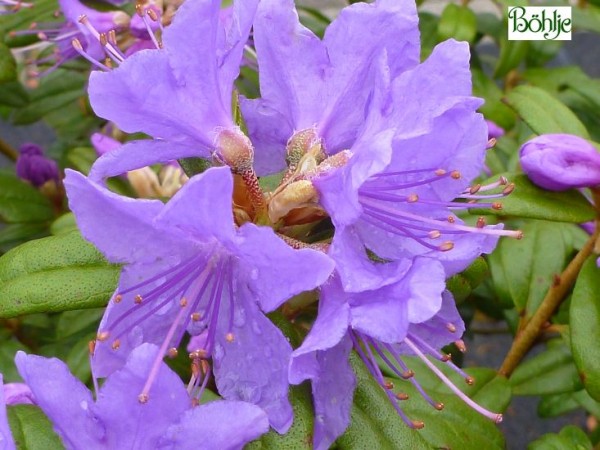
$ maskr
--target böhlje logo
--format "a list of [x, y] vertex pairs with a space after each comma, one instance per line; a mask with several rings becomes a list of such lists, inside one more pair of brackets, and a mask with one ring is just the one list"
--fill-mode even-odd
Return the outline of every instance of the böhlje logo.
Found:
[[508, 40], [571, 40], [572, 19], [571, 18], [571, 7], [536, 6], [534, 7], [530, 6], [526, 7], [520, 6], [508, 6]]

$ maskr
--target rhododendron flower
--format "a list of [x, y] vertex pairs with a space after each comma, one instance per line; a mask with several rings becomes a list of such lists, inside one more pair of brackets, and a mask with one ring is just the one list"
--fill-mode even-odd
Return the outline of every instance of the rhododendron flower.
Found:
[[[200, 396], [213, 371], [219, 392], [225, 399], [238, 399], [258, 404], [266, 411], [274, 428], [281, 432], [286, 431], [292, 420], [292, 412], [287, 397], [287, 367], [291, 348], [285, 337], [260, 310], [270, 312], [296, 294], [315, 288], [327, 279], [333, 268], [333, 263], [326, 255], [311, 249], [293, 250], [269, 228], [248, 223], [238, 228], [234, 225], [232, 209], [233, 179], [228, 167], [211, 169], [193, 178], [165, 205], [159, 201], [129, 199], [112, 193], [76, 172], [68, 171], [65, 181], [70, 203], [82, 234], [99, 248], [111, 262], [125, 263], [119, 285], [101, 323], [93, 359], [93, 370], [96, 376], [106, 376], [121, 367], [130, 351], [144, 341], [161, 346], [156, 368], [165, 354], [173, 355], [186, 330], [194, 335], [207, 331], [206, 345], [197, 356], [204, 361], [212, 358], [214, 367], [197, 380]], [[151, 371], [146, 385], [139, 393], [140, 401], [146, 401], [155, 374]]]
[[151, 399], [145, 404], [139, 403], [136, 393], [144, 386], [146, 373], [154, 368], [154, 362], [159, 349], [151, 344], [144, 344], [131, 352], [124, 367], [110, 375], [98, 392], [95, 401], [87, 387], [73, 375], [62, 361], [18, 352], [15, 359], [18, 370], [35, 395], [39, 406], [49, 418], [65, 446], [70, 449], [129, 448], [167, 449], [241, 449], [243, 445], [268, 431], [268, 421], [264, 412], [252, 404], [236, 401], [217, 401], [195, 407], [179, 377], [162, 362], [157, 369], [156, 378], [151, 390]]

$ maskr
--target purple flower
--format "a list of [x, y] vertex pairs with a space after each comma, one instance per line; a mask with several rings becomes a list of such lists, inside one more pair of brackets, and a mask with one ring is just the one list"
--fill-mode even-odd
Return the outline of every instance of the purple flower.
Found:
[[465, 329], [450, 293], [445, 291], [445, 271], [439, 262], [426, 258], [416, 258], [414, 262], [404, 261], [400, 263], [374, 264], [363, 256], [362, 265], [370, 265], [370, 273], [380, 272], [378, 279], [385, 279], [387, 284], [375, 289], [356, 293], [345, 292], [340, 276], [322, 286], [317, 319], [301, 347], [294, 351], [290, 367], [290, 383], [298, 383], [311, 378], [315, 414], [314, 445], [316, 449], [327, 449], [349, 424], [352, 396], [356, 382], [347, 358], [352, 347], [357, 351], [373, 377], [382, 387], [401, 418], [411, 427], [419, 428], [423, 424], [407, 417], [399, 404], [407, 397], [385, 379], [378, 364], [377, 356], [399, 377], [408, 380], [433, 407], [442, 409], [443, 405], [435, 401], [424, 391], [403, 359], [403, 355], [417, 356], [464, 401], [479, 412], [497, 421], [501, 420], [501, 416], [484, 409], [465, 396], [443, 373], [428, 360], [429, 356], [444, 362], [471, 382], [471, 378], [452, 363], [449, 357], [440, 353], [439, 348], [460, 338]]
[[[309, 30], [301, 25], [292, 0], [262, 0], [259, 5], [254, 25], [253, 39], [256, 47], [260, 76], [261, 99], [242, 102], [242, 107], [251, 138], [256, 147], [256, 172], [262, 175], [279, 171], [285, 166], [285, 161], [299, 144], [310, 146], [318, 142], [327, 154], [333, 154], [350, 147], [354, 142], [366, 116], [365, 112], [371, 97], [373, 83], [384, 60], [390, 66], [385, 68], [394, 76], [417, 65], [419, 60], [419, 37], [415, 4], [409, 1], [379, 0], [372, 4], [358, 3], [344, 9], [327, 29], [322, 41]], [[313, 135], [303, 144], [304, 136], [308, 132]]]
[[[379, 115], [394, 125], [391, 131], [380, 131], [382, 120], [376, 119], [374, 128], [368, 120], [360, 136], [345, 156], [340, 153], [332, 157], [346, 160], [318, 174], [311, 179], [319, 194], [319, 202], [330, 215], [338, 233], [345, 228], [351, 228], [363, 244], [381, 258], [389, 260], [426, 256], [442, 261], [448, 276], [464, 269], [476, 257], [493, 249], [500, 235], [520, 237], [520, 232], [501, 230], [502, 226], [487, 227], [482, 217], [475, 226], [465, 225], [456, 213], [474, 207], [500, 208], [501, 204], [493, 201], [509, 193], [513, 187], [504, 180], [485, 186], [468, 184], [481, 172], [487, 141], [487, 128], [481, 115], [475, 112], [481, 101], [470, 96], [471, 89], [468, 45], [450, 40], [437, 46], [426, 62], [401, 74], [391, 83], [391, 101], [396, 109], [387, 115], [384, 109]], [[355, 284], [346, 290], [361, 291], [360, 280], [352, 272], [346, 261], [335, 261], [344, 285]], [[502, 192], [489, 194], [485, 192], [500, 188]], [[445, 82], [446, 77], [452, 77], [453, 83]]]
[[[198, 379], [202, 391], [213, 371], [220, 394], [227, 399], [239, 399], [258, 404], [266, 411], [274, 428], [284, 433], [292, 422], [292, 412], [287, 397], [287, 366], [291, 348], [285, 337], [259, 310], [272, 311], [292, 296], [318, 286], [326, 280], [333, 269], [333, 262], [324, 254], [310, 249], [294, 250], [277, 237], [272, 229], [248, 223], [238, 228], [234, 224], [231, 204], [233, 183], [229, 168], [213, 168], [193, 178], [165, 205], [159, 201], [135, 200], [115, 195], [76, 172], [69, 171], [65, 180], [71, 206], [83, 235], [97, 246], [110, 261], [125, 264], [118, 287], [101, 323], [92, 367], [97, 376], [106, 376], [121, 367], [128, 353], [143, 341], [161, 345], [160, 357], [174, 353], [186, 330], [194, 335], [207, 331], [206, 347], [198, 350], [199, 359], [212, 359], [214, 368]], [[152, 372], [139, 398], [144, 399], [153, 379]]]
[[22, 383], [8, 383], [4, 385], [3, 390], [5, 402], [7, 405], [26, 404], [36, 404], [34, 396], [30, 389], [26, 384]]
[[220, 155], [233, 145], [241, 151], [252, 152], [251, 144], [233, 121], [232, 106], [233, 81], [237, 78], [242, 55], [251, 27], [257, 0], [234, 2], [232, 14], [221, 15], [220, 0], [199, 0], [185, 2], [179, 9], [171, 25], [165, 28], [163, 35], [163, 49], [140, 51], [121, 62], [120, 66], [106, 73], [98, 71], [91, 74], [89, 91], [91, 104], [98, 115], [112, 121], [125, 132], [144, 132], [157, 140], [134, 141], [99, 159], [90, 176], [94, 179], [100, 179], [156, 163], [194, 156], [209, 157], [215, 153]]
[[560, 134], [545, 134], [532, 139], [524, 144], [520, 150], [520, 159], [523, 170], [534, 183], [543, 188], [554, 191], [560, 191], [575, 188], [593, 187], [600, 185], [600, 152], [586, 140], [574, 135]]
[[44, 156], [43, 151], [40, 146], [30, 143], [20, 146], [20, 154], [16, 162], [16, 173], [19, 178], [28, 181], [36, 187], [40, 187], [49, 181], [53, 181], [58, 184], [60, 178], [58, 166], [56, 162]]
[[3, 377], [0, 372], [0, 447], [4, 450], [13, 450], [16, 448], [8, 422], [6, 407], [5, 396], [5, 391], [3, 387]]
[[[243, 445], [268, 431], [268, 421], [264, 412], [254, 405], [236, 401], [218, 401], [195, 407], [179, 377], [163, 363], [155, 369], [154, 362], [159, 351], [156, 346], [145, 344], [131, 351], [125, 366], [108, 377], [98, 392], [95, 401], [87, 387], [71, 374], [68, 368], [62, 361], [18, 352], [15, 359], [18, 370], [35, 395], [39, 406], [50, 419], [66, 447], [71, 449], [129, 448], [176, 449], [241, 449]], [[151, 397], [147, 403], [139, 403], [137, 394], [146, 381], [145, 375], [150, 370], [157, 370], [156, 378], [150, 391]]]

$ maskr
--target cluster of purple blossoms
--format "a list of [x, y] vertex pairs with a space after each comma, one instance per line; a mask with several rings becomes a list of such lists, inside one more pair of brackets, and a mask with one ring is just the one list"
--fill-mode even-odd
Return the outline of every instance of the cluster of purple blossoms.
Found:
[[[228, 446], [235, 448], [265, 432], [268, 424], [281, 434], [287, 432], [294, 418], [288, 396], [289, 385], [311, 379], [315, 414], [314, 447], [327, 449], [349, 424], [355, 377], [347, 357], [355, 350], [407, 425], [419, 429], [424, 423], [407, 416], [400, 405], [407, 396], [383, 376], [389, 370], [413, 385], [434, 409], [444, 408], [420, 386], [409, 364], [414, 357], [421, 360], [466, 403], [495, 422], [502, 418], [471, 401], [431, 360], [439, 360], [472, 384], [474, 380], [439, 349], [453, 342], [462, 350], [463, 323], [444, 280], [466, 268], [479, 254], [491, 252], [500, 236], [520, 237], [521, 233], [486, 224], [482, 217], [468, 224], [463, 215], [471, 208], [502, 208], [498, 200], [515, 188], [503, 178], [489, 185], [471, 184], [481, 171], [488, 141], [488, 126], [477, 110], [482, 101], [471, 96], [468, 45], [451, 40], [438, 45], [427, 60], [421, 64], [417, 10], [411, 0], [379, 0], [345, 7], [320, 39], [300, 23], [292, 0], [239, 0], [223, 11], [220, 0], [187, 0], [152, 48], [126, 55], [100, 35], [91, 34], [119, 67], [103, 64], [90, 49], [80, 51], [101, 70], [92, 73], [88, 92], [95, 112], [127, 133], [145, 133], [150, 139], [131, 141], [99, 157], [88, 177], [68, 170], [64, 183], [82, 235], [97, 246], [111, 262], [124, 264], [118, 287], [112, 297], [91, 350], [92, 376], [106, 378], [95, 399], [58, 362], [20, 354], [16, 363], [42, 409], [53, 419], [64, 442], [73, 447], [113, 442], [124, 428], [150, 430], [132, 438], [137, 446], [165, 448], [184, 442], [191, 446], [196, 434], [216, 429], [215, 440], [224, 431], [220, 416], [226, 408], [240, 416]], [[190, 178], [169, 201], [134, 199], [111, 193], [103, 181], [143, 167], [190, 157], [208, 158], [214, 167]], [[296, 349], [265, 314], [276, 310], [294, 296], [312, 290], [318, 292], [318, 314], [302, 345]], [[255, 55], [260, 77], [260, 99], [239, 99], [248, 134], [234, 118], [235, 81], [247, 55]], [[191, 377], [186, 391], [164, 364], [163, 357], [175, 357], [187, 335], [191, 336]], [[64, 411], [45, 391], [50, 388], [78, 392]], [[198, 406], [209, 383], [214, 383], [223, 402]], [[281, 181], [273, 192], [263, 193], [258, 178], [279, 173]], [[67, 415], [82, 424], [74, 428], [65, 425]]]

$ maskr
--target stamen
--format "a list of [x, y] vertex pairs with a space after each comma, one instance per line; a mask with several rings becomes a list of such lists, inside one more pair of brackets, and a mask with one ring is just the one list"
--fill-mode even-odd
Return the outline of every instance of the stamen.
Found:
[[447, 330], [451, 333], [455, 333], [456, 331], [456, 326], [452, 323], [448, 322], [446, 325]]
[[178, 355], [178, 349], [174, 347], [172, 347], [168, 350], [167, 355], [171, 358], [176, 358]]
[[186, 309], [182, 308], [178, 313], [176, 318], [169, 329], [152, 366], [148, 377], [142, 391], [138, 397], [139, 403], [146, 403], [149, 398], [149, 391], [157, 375], [159, 370], [168, 345], [171, 341], [176, 330], [185, 314]]
[[111, 348], [114, 350], [118, 350], [120, 346], [120, 341], [119, 339], [115, 339], [111, 345]]
[[[92, 25], [86, 15], [81, 15], [78, 21], [86, 27], [89, 31], [98, 41], [102, 42], [101, 39], [100, 34], [96, 28]], [[123, 62], [124, 58], [119, 54], [120, 52], [116, 50], [114, 46], [108, 42], [103, 46], [106, 50], [108, 55], [118, 63]]]
[[104, 70], [108, 71], [111, 69], [89, 55], [84, 51], [80, 41], [76, 37], [71, 41], [73, 47], [78, 54], [84, 58], [97, 67]]
[[429, 360], [411, 340], [407, 338], [405, 338], [404, 342], [435, 374], [445, 384], [464, 402], [479, 413], [498, 423], [502, 422], [502, 414], [494, 413], [482, 407], [467, 396], [451, 382], [443, 372]]

